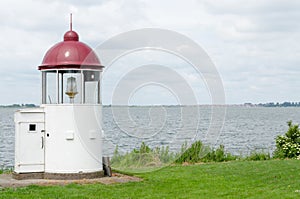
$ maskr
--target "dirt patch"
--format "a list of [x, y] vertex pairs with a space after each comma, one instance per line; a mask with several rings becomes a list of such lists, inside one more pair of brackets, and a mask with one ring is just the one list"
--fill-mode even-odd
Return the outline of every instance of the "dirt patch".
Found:
[[17, 180], [12, 178], [12, 174], [1, 174], [0, 177], [0, 187], [23, 187], [31, 185], [49, 186], [58, 185], [65, 185], [73, 183], [80, 184], [93, 184], [97, 183], [108, 184], [122, 183], [133, 182], [138, 182], [142, 180], [141, 178], [126, 175], [118, 173], [113, 173], [112, 177], [106, 177], [90, 179], [70, 180], [57, 180], [41, 179], [37, 179]]

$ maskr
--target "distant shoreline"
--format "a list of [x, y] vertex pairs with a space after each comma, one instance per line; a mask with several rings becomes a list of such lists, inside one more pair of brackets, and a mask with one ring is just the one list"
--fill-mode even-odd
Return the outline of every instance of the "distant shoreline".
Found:
[[10, 105], [0, 105], [1, 108], [28, 108], [37, 107], [37, 105], [33, 104], [12, 104]]
[[[194, 106], [234, 106], [253, 107], [300, 107], [300, 102], [285, 102], [281, 103], [277, 102], [269, 102], [267, 103], [260, 103], [256, 104], [252, 103], [236, 104], [223, 104], [225, 105], [219, 104], [205, 104], [185, 105], [141, 105], [103, 105], [103, 107], [147, 107], [174, 107], [181, 106], [179, 107]], [[39, 105], [33, 104], [11, 104], [9, 105], [0, 105], [0, 108], [30, 108], [39, 107]]]

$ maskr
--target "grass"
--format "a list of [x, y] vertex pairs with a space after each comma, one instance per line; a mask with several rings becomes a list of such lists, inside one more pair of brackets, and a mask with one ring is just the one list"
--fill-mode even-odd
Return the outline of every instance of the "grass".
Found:
[[98, 184], [86, 185], [81, 185], [73, 184], [65, 186], [56, 186], [48, 187], [30, 186], [23, 188], [12, 188], [0, 189], [0, 198], [300, 198], [300, 160], [268, 160], [266, 161], [236, 161], [221, 163], [212, 163], [184, 166], [172, 166], [153, 172], [137, 174], [144, 179], [142, 182], [132, 182], [123, 184], [107, 185]]
[[12, 173], [13, 169], [14, 168], [9, 168], [7, 169], [0, 169], [0, 174], [7, 174]]

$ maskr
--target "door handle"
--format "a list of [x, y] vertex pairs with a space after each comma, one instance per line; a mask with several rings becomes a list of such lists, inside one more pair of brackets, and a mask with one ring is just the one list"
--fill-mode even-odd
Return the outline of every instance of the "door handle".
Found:
[[41, 149], [45, 148], [44, 147], [44, 139], [42, 135], [41, 139], [42, 143]]

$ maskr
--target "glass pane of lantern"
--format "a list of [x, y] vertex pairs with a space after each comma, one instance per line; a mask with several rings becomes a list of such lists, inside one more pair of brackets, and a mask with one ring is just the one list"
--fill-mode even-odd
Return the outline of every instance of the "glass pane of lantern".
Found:
[[57, 102], [56, 93], [57, 95], [56, 90], [56, 82], [57, 84], [56, 79], [57, 81], [56, 76], [56, 71], [50, 72], [51, 71], [47, 72], [47, 76], [46, 91], [46, 103], [49, 104], [56, 104]]
[[99, 100], [97, 99], [100, 97], [99, 94], [99, 89], [100, 83], [99, 85], [100, 77], [100, 72], [98, 71], [84, 71], [84, 76], [85, 94], [85, 103], [90, 104], [97, 104]]
[[64, 73], [63, 78], [63, 102], [66, 103], [77, 103], [77, 104], [81, 103], [81, 73]]
[[92, 81], [90, 82], [85, 82], [85, 103], [90, 104], [94, 104], [98, 103], [98, 81]]

